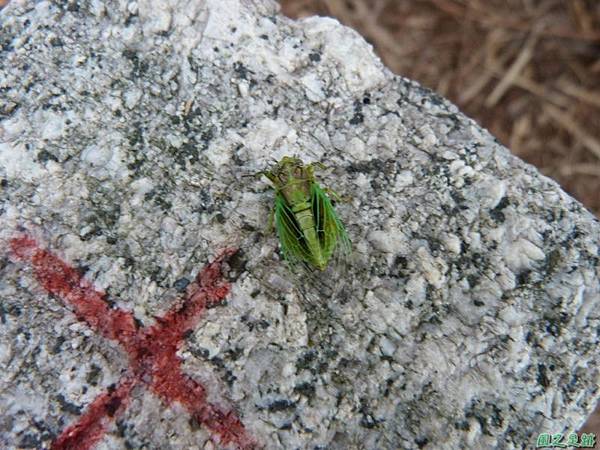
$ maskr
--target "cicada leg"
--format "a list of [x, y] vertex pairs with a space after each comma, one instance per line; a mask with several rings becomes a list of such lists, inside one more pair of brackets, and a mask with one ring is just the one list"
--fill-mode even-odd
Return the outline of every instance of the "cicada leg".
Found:
[[271, 233], [274, 231], [275, 227], [275, 220], [274, 222], [275, 216], [275, 208], [273, 208], [270, 213], [269, 216], [266, 231], [268, 232], [266, 233]]
[[326, 187], [322, 188], [331, 199], [337, 202], [349, 203], [352, 199], [352, 197], [348, 196], [342, 196], [337, 193], [331, 189]]
[[245, 174], [241, 176], [244, 177], [250, 177], [259, 178], [263, 176], [267, 177], [270, 181], [274, 182], [275, 178], [275, 176], [272, 172], [268, 171], [262, 171], [252, 174]]
[[[336, 192], [329, 188], [324, 187], [323, 190], [327, 195], [331, 197], [331, 199], [337, 202], [343, 202], [348, 203], [351, 201], [351, 197], [343, 197], [336, 193]], [[315, 168], [322, 170], [326, 170], [328, 166], [326, 166], [320, 162], [314, 162], [307, 165], [307, 169], [310, 179], [314, 181], [314, 174]]]
[[304, 166], [306, 167], [306, 171], [308, 175], [308, 179], [311, 181], [315, 181], [314, 172], [316, 167], [317, 168], [322, 170], [327, 168], [326, 167], [326, 166], [319, 162], [315, 162]]

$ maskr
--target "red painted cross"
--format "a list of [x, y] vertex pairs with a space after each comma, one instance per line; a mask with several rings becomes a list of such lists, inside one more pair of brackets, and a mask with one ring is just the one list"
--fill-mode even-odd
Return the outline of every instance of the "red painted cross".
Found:
[[52, 444], [52, 449], [90, 449], [101, 439], [110, 423], [126, 409], [133, 388], [137, 385], [145, 385], [167, 405], [179, 402], [197, 422], [208, 428], [212, 440], [223, 445], [232, 445], [241, 449], [252, 449], [257, 447], [256, 441], [249, 435], [235, 412], [208, 402], [205, 387], [182, 372], [180, 359], [176, 354], [183, 341], [185, 333], [193, 329], [205, 309], [222, 301], [230, 291], [230, 285], [222, 280], [221, 267], [224, 259], [235, 253], [232, 249], [225, 250], [211, 263], [204, 267], [187, 289], [187, 295], [182, 304], [171, 309], [152, 326], [141, 328], [137, 326], [132, 313], [119, 309], [111, 308], [103, 299], [105, 294], [96, 290], [77, 270], [49, 251], [41, 248], [33, 238], [24, 235], [12, 239], [10, 243], [13, 254], [18, 258], [29, 262], [39, 283], [49, 293], [61, 298], [65, 304], [71, 307], [79, 320], [83, 321], [106, 338], [119, 342], [129, 356], [130, 368], [117, 385], [97, 397], [78, 420], [63, 431]]

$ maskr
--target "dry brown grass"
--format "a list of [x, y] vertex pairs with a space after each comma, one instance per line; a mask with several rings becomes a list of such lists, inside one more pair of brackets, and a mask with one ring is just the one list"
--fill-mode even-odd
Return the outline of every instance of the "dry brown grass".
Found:
[[331, 16], [354, 28], [368, 40], [385, 63], [394, 72], [411, 78], [449, 98], [470, 116], [487, 128], [517, 155], [538, 167], [541, 172], [557, 180], [561, 186], [600, 216], [600, 1], [594, 0], [280, 0], [285, 15], [296, 18], [311, 15]]

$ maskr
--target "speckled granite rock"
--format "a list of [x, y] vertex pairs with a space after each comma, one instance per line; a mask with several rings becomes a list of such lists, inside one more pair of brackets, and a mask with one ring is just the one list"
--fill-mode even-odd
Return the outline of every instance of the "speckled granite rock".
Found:
[[[369, 449], [532, 448], [538, 433], [575, 430], [590, 412], [598, 395], [599, 222], [559, 187], [516, 158], [446, 100], [386, 70], [359, 35], [330, 19], [316, 18], [295, 22], [278, 15], [274, 2], [249, 0], [13, 2], [0, 13], [0, 237], [3, 251], [0, 263], [0, 444], [6, 448], [47, 448], [89, 415], [99, 400], [109, 398], [98, 413], [104, 428], [79, 442], [79, 447], [173, 449], [228, 447]], [[351, 265], [298, 281], [280, 260], [276, 238], [266, 230], [273, 194], [267, 182], [241, 176], [259, 171], [275, 158], [291, 154], [328, 165], [320, 180], [352, 200], [337, 206], [355, 246]], [[207, 402], [242, 423], [247, 438], [227, 437], [226, 420], [217, 414], [194, 421], [184, 396], [170, 404], [148, 387], [169, 370], [143, 355], [142, 330], [156, 330], [191, 289], [195, 275], [226, 246], [243, 249], [224, 267], [232, 288], [225, 302], [212, 307], [183, 335], [178, 354], [188, 383], [205, 386]], [[135, 336], [108, 338], [97, 330], [121, 312]], [[106, 315], [93, 327], [86, 312], [73, 313], [79, 293]], [[133, 389], [120, 397], [135, 363], [142, 361]], [[168, 345], [159, 339], [147, 342], [149, 354]]]

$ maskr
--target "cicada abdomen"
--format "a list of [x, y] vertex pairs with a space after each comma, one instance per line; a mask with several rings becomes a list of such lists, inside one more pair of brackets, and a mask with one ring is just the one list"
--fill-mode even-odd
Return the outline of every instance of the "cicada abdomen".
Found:
[[273, 184], [276, 192], [274, 215], [275, 225], [283, 256], [292, 266], [298, 263], [304, 263], [324, 271], [335, 252], [339, 250], [342, 255], [348, 255], [351, 250], [351, 244], [344, 227], [337, 215], [329, 198], [325, 191], [315, 180], [314, 169], [317, 164], [305, 164], [298, 158], [285, 156], [270, 170], [262, 172]]

